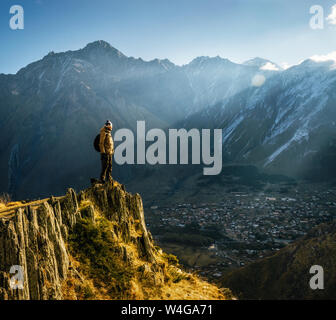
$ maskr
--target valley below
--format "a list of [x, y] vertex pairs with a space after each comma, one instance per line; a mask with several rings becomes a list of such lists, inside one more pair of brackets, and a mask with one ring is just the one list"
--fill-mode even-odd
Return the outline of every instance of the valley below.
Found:
[[269, 183], [265, 189], [257, 191], [236, 191], [245, 189], [238, 185], [230, 191], [216, 192], [217, 201], [206, 202], [205, 197], [200, 196], [198, 201], [190, 202], [186, 201], [169, 206], [158, 203], [147, 208], [147, 225], [156, 240], [164, 250], [177, 256], [179, 260], [188, 270], [193, 271], [211, 281], [219, 282], [222, 277], [232, 271], [274, 255], [282, 249], [306, 236], [309, 231], [322, 224], [329, 224], [334, 221], [336, 214], [336, 186], [325, 183], [309, 183], [301, 181], [285, 189], [283, 185]]

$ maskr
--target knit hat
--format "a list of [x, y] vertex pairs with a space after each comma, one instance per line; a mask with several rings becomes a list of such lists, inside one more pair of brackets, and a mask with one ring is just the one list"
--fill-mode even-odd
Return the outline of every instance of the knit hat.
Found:
[[105, 124], [105, 126], [111, 126], [112, 128], [112, 122], [109, 120], [107, 120]]

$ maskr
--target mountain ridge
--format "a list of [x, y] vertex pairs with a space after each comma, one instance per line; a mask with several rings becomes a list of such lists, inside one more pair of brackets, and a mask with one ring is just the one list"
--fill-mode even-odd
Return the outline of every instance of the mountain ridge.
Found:
[[[181, 67], [173, 65], [169, 60], [155, 59], [149, 62], [126, 56], [106, 42], [96, 41], [79, 50], [60, 53], [52, 53], [20, 70], [17, 75], [0, 75], [0, 130], [2, 137], [0, 145], [0, 191], [11, 193], [12, 197], [22, 198], [43, 196], [51, 193], [60, 195], [68, 184], [72, 184], [79, 189], [85, 188], [86, 177], [81, 173], [85, 170], [88, 176], [96, 176], [99, 159], [90, 147], [95, 136], [107, 118], [111, 119], [115, 130], [126, 128], [136, 131], [137, 120], [146, 120], [146, 128], [221, 128], [223, 132], [223, 159], [231, 163], [255, 165], [272, 173], [279, 173], [301, 179], [314, 175], [313, 172], [322, 168], [326, 158], [330, 158], [331, 153], [327, 149], [329, 138], [334, 132], [332, 104], [335, 98], [332, 88], [334, 84], [334, 73], [329, 62], [317, 62], [309, 59], [286, 70], [261, 70], [260, 65], [250, 66], [235, 63], [220, 57], [200, 57]], [[114, 173], [121, 182], [128, 183], [145, 173], [147, 168], [114, 165]], [[263, 64], [271, 61], [260, 58], [256, 59]]]

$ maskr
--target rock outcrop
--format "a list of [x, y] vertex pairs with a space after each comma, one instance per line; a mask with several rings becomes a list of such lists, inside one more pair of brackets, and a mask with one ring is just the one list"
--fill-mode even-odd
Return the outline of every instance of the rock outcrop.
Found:
[[[172, 292], [178, 292], [178, 298], [213, 299], [221, 299], [225, 297], [219, 289], [181, 270], [171, 257], [154, 245], [151, 235], [146, 228], [141, 197], [137, 194], [133, 195], [126, 192], [123, 186], [116, 183], [104, 185], [98, 184], [76, 194], [73, 189], [69, 189], [65, 196], [25, 203], [13, 203], [0, 210], [0, 299], [78, 299], [93, 298], [109, 299], [120, 298], [139, 299], [173, 297]], [[107, 290], [97, 279], [92, 271], [95, 265], [95, 253], [98, 260], [112, 253], [115, 265], [120, 266], [122, 281], [116, 275], [107, 280]], [[11, 281], [17, 279], [18, 273], [11, 270], [12, 266], [19, 266], [23, 279], [21, 288], [13, 288]], [[101, 225], [105, 228], [101, 233], [103, 240], [98, 246], [94, 241], [99, 237]], [[81, 241], [87, 240], [89, 244], [93, 243], [88, 254]], [[90, 226], [88, 233], [81, 233], [83, 229], [78, 229], [80, 225]], [[12, 284], [21, 284], [15, 280]], [[125, 289], [124, 295], [119, 293]], [[105, 246], [101, 249], [101, 243]], [[106, 274], [110, 277], [111, 272]], [[188, 288], [188, 292], [183, 292]], [[87, 262], [91, 259], [92, 263]]]
[[[61, 282], [65, 279], [69, 265], [69, 258], [65, 243], [69, 233], [77, 221], [80, 217], [80, 212], [78, 208], [77, 197], [73, 189], [69, 189], [65, 197], [56, 200], [52, 198], [38, 203], [33, 203], [14, 209], [11, 215], [0, 218], [0, 299], [62, 299], [61, 286]], [[9, 280], [14, 275], [9, 273], [10, 269], [14, 265], [21, 266], [23, 273], [23, 289], [11, 290]]]

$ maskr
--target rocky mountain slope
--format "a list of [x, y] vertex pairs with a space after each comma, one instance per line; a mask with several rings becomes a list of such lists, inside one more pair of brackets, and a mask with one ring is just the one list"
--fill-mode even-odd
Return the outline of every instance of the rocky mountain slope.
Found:
[[[154, 244], [151, 236], [146, 227], [141, 197], [137, 194], [133, 195], [126, 192], [124, 186], [115, 182], [107, 185], [97, 184], [76, 194], [73, 189], [69, 189], [66, 195], [32, 202], [15, 202], [0, 206], [0, 299], [223, 299], [231, 297], [230, 290], [218, 288], [180, 269], [176, 257], [165, 253]], [[9, 273], [12, 265], [21, 266], [24, 277], [22, 289], [10, 289], [10, 279], [15, 275]]]
[[263, 82], [257, 86], [248, 88], [207, 109], [192, 115], [180, 123], [179, 126], [191, 128], [223, 128], [223, 154], [227, 161], [258, 165], [260, 168], [301, 178], [311, 174], [316, 170], [320, 171], [327, 154], [335, 159], [334, 152], [330, 152], [330, 145], [333, 149], [336, 132], [336, 115], [334, 106], [336, 102], [335, 90], [336, 86], [336, 69], [333, 61], [318, 62], [309, 59], [298, 65], [277, 73], [270, 78], [264, 77]]
[[192, 104], [186, 106], [187, 116], [201, 110], [206, 110], [216, 104], [248, 88], [253, 86], [253, 78], [257, 75], [269, 78], [276, 74], [281, 69], [273, 70], [269, 70], [266, 66], [275, 64], [265, 59], [257, 58], [250, 60], [242, 64], [234, 63], [227, 59], [224, 59], [218, 56], [213, 58], [201, 56], [196, 58], [186, 65], [181, 68], [188, 78], [191, 87], [193, 91], [193, 99]]
[[[336, 257], [336, 224], [335, 223], [321, 225], [310, 231], [304, 238], [282, 249], [276, 254], [237, 270], [231, 272], [225, 275], [221, 281], [221, 285], [230, 286], [234, 294], [243, 299], [336, 299], [336, 275], [335, 271]], [[310, 268], [314, 265], [318, 265], [323, 267], [324, 273], [324, 290], [312, 290], [309, 285], [310, 280], [314, 274], [310, 274]]]

